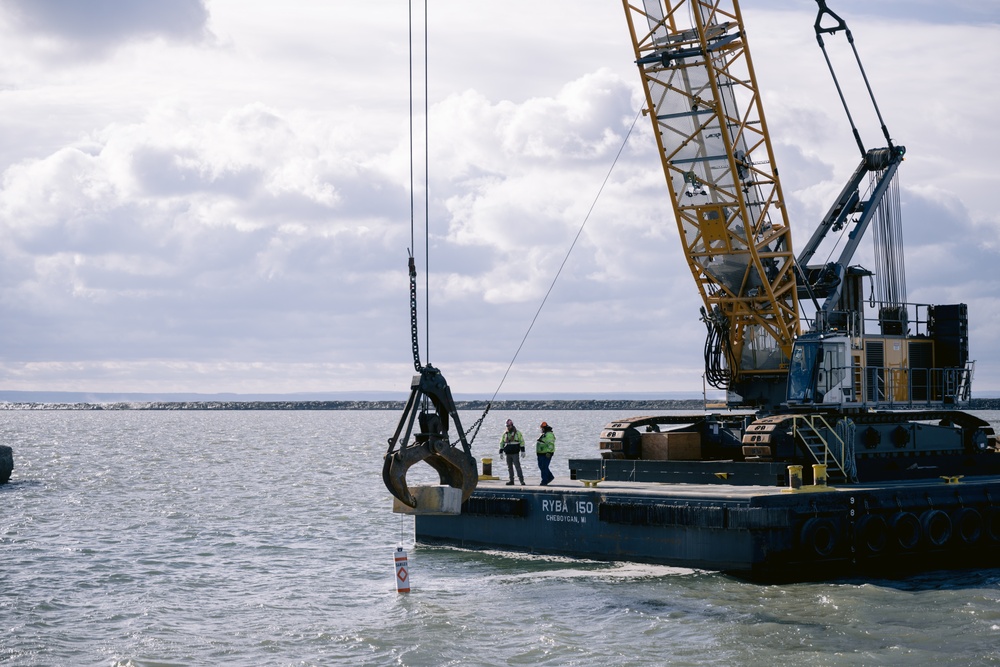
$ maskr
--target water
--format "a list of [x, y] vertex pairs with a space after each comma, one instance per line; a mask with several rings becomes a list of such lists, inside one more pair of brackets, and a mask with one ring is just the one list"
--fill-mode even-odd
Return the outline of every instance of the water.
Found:
[[[595, 665], [977, 665], [1000, 664], [1000, 569], [927, 574], [906, 580], [764, 586], [717, 574], [674, 568], [413, 546], [413, 519], [394, 514], [380, 476], [381, 456], [399, 415], [391, 412], [67, 412], [1, 411], [0, 441], [15, 448], [15, 471], [10, 484], [0, 488], [0, 665]], [[552, 470], [565, 475], [567, 457], [594, 455], [600, 426], [622, 414], [601, 412], [491, 414], [475, 446], [477, 457], [493, 454], [504, 420], [511, 415], [531, 440], [541, 418], [553, 424], [560, 441]], [[413, 590], [408, 596], [395, 593], [392, 553], [398, 542], [408, 548]], [[537, 482], [537, 471], [529, 456], [525, 476]], [[998, 428], [1000, 413], [983, 413]], [[462, 413], [467, 425], [479, 415]]]

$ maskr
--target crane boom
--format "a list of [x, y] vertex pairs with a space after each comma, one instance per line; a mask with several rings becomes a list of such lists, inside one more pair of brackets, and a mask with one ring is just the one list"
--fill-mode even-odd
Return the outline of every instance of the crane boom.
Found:
[[623, 0], [646, 98], [646, 112], [651, 118], [685, 257], [702, 295], [709, 341], [706, 345], [706, 376], [713, 386], [733, 391], [749, 404], [770, 404], [784, 392], [788, 361], [794, 340], [801, 328], [790, 227], [737, 0], [643, 0], [641, 6]]

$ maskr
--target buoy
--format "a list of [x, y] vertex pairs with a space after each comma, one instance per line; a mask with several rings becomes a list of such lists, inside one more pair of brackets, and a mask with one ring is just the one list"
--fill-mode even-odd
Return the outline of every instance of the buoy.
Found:
[[410, 582], [409, 578], [407, 554], [402, 547], [397, 547], [394, 555], [396, 587], [397, 593], [410, 593]]

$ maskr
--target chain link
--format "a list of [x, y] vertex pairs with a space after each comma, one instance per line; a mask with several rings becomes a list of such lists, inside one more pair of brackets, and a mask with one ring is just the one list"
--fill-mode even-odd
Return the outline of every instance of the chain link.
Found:
[[417, 289], [415, 261], [411, 253], [408, 259], [410, 294], [411, 339], [414, 367], [417, 372], [422, 372], [423, 367], [420, 361], [418, 329], [417, 312]]
[[[484, 420], [491, 408], [491, 404], [488, 403], [482, 415], [472, 425], [466, 432], [466, 441], [470, 448], [470, 450]], [[460, 439], [452, 443], [452, 446], [456, 446], [461, 443], [461, 439]], [[471, 437], [469, 437], [468, 433], [472, 433]]]

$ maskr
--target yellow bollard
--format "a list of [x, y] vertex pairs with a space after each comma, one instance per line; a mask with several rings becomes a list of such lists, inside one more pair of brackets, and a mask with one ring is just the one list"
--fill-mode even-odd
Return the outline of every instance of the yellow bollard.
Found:
[[814, 485], [819, 486], [827, 486], [827, 466], [823, 464], [813, 464], [813, 473]]
[[801, 488], [802, 484], [802, 465], [788, 465], [789, 481], [789, 488], [793, 490], [797, 490]]
[[483, 473], [479, 476], [479, 480], [498, 480], [499, 478], [493, 475], [492, 470], [492, 465], [493, 459], [489, 457], [485, 457], [482, 459]]

